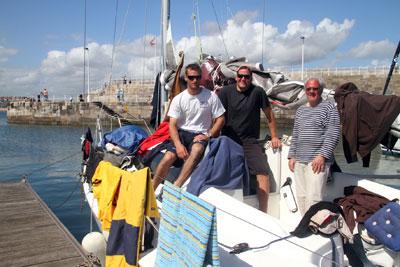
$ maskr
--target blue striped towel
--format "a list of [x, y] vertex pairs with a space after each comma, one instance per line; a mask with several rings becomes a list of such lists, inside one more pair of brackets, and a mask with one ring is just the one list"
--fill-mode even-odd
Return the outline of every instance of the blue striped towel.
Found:
[[216, 208], [195, 196], [180, 189], [166, 182], [163, 191], [163, 200], [159, 233], [157, 253], [155, 266], [188, 266], [193, 267], [197, 266], [202, 267], [208, 264], [214, 266], [220, 266], [219, 259], [219, 251], [217, 239]]

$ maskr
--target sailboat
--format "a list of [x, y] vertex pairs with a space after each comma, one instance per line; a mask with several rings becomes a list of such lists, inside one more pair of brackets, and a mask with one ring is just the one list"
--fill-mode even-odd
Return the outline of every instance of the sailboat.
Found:
[[[328, 236], [319, 231], [301, 238], [290, 234], [303, 219], [297, 205], [293, 175], [288, 168], [287, 156], [290, 146], [290, 136], [282, 139], [283, 146], [281, 150], [274, 150], [267, 141], [264, 146], [272, 172], [270, 176], [272, 187], [269, 198], [269, 209], [267, 214], [257, 210], [257, 199], [255, 195], [243, 195], [243, 188], [227, 189], [209, 188], [199, 195], [199, 199], [215, 207], [216, 213], [219, 262], [220, 266], [263, 266], [267, 265], [278, 266], [350, 266], [352, 258], [347, 253], [343, 239], [339, 232], [335, 231]], [[336, 198], [342, 196], [344, 188], [351, 186], [358, 186], [391, 200], [400, 198], [400, 190], [374, 182], [372, 179], [398, 179], [400, 176], [359, 175], [336, 172], [332, 174], [332, 179], [327, 186], [328, 195], [323, 199], [330, 202]], [[381, 266], [400, 266], [400, 253], [379, 244], [374, 248], [372, 244], [367, 251], [363, 249], [361, 255], [356, 250], [352, 255], [361, 261], [365, 260]], [[91, 180], [83, 179], [83, 189], [87, 201], [94, 215], [95, 220], [102, 230], [99, 218], [99, 202], [93, 194]], [[158, 252], [157, 239], [152, 242], [155, 247], [143, 252], [138, 263], [141, 266], [155, 266]], [[170, 32], [168, 0], [163, 0], [163, 33]], [[158, 105], [163, 110], [168, 98], [166, 90], [161, 89]], [[164, 46], [162, 56], [165, 67], [172, 61], [168, 59], [167, 46]], [[163, 203], [158, 199], [158, 207], [163, 218]], [[140, 164], [132, 164], [133, 171], [140, 168]], [[103, 230], [102, 234], [107, 241], [109, 233]], [[104, 257], [105, 247], [99, 252], [99, 257]], [[157, 189], [156, 194], [160, 196], [163, 186]], [[159, 223], [155, 224], [152, 220], [148, 220], [156, 229]], [[167, 38], [163, 35], [162, 39], [166, 43]], [[84, 163], [84, 175], [87, 167]], [[302, 98], [296, 95], [297, 100]], [[161, 121], [160, 114], [157, 120]], [[178, 70], [175, 76], [179, 76]], [[299, 101], [296, 105], [303, 103]], [[105, 245], [105, 241], [100, 244]]]

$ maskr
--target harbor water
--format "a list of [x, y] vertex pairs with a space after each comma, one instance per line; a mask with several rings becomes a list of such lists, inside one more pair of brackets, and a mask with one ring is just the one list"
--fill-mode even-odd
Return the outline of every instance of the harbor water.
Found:
[[[79, 175], [82, 156], [81, 151], [80, 138], [85, 132], [86, 128], [78, 128], [54, 126], [19, 125], [7, 124], [6, 113], [0, 111], [0, 181], [19, 181], [22, 177], [26, 177], [36, 191], [79, 242], [91, 229], [90, 209], [82, 196]], [[360, 162], [347, 165], [341, 151], [341, 144], [339, 144], [336, 154], [336, 158], [343, 171], [357, 173], [400, 174], [399, 157], [381, 155], [380, 149], [376, 149], [373, 154], [370, 168], [363, 168]], [[393, 179], [380, 182], [399, 188], [400, 180]], [[283, 129], [279, 129], [280, 133], [290, 133], [290, 127]]]

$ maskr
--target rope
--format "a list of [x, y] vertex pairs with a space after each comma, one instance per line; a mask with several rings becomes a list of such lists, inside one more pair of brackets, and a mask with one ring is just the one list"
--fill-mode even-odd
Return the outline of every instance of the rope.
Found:
[[[143, 44], [143, 49], [142, 66], [142, 74], [141, 85], [143, 89], [144, 79], [145, 66], [146, 50], [146, 40], [147, 28], [148, 10], [148, 0], [145, 1], [145, 2], [144, 27]], [[137, 98], [136, 100], [137, 103]], [[136, 96], [137, 97], [137, 93]]]
[[218, 17], [218, 16], [215, 9], [214, 5], [213, 0], [210, 0], [213, 10], [214, 14], [216, 18], [217, 23], [219, 31], [223, 44], [225, 52], [227, 59], [229, 59], [229, 55], [228, 52], [224, 39], [222, 32], [222, 31]]
[[118, 4], [118, 0], [116, 0], [116, 6], [115, 10], [114, 25], [113, 42], [112, 54], [111, 61], [110, 76], [109, 80], [109, 84], [111, 87], [112, 74], [113, 70], [113, 66], [115, 51], [115, 42], [116, 34], [117, 20]]
[[[34, 170], [29, 173], [25, 174], [22, 174], [24, 173], [18, 175], [17, 174], [17, 178], [15, 178], [4, 180], [2, 180], [6, 182], [9, 181], [13, 181], [17, 179], [18, 179], [18, 177], [24, 177], [26, 178], [37, 172], [41, 171], [47, 168], [63, 161], [71, 158], [76, 156], [78, 153], [78, 152], [76, 152], [59, 160], [57, 160], [49, 164], [45, 165], [45, 166]], [[80, 151], [79, 153], [80, 154]]]
[[264, 0], [263, 3], [263, 18], [262, 23], [263, 21], [262, 30], [262, 49], [261, 60], [263, 67], [264, 65], [264, 39], [265, 23], [265, 11], [266, 3], [265, 5], [266, 0]]
[[125, 13], [122, 26], [121, 33], [118, 40], [117, 45], [121, 45], [120, 44], [122, 40], [122, 38], [125, 32], [125, 29], [127, 17], [130, 9], [132, 0], [130, 0], [128, 4], [128, 6]]
[[86, 39], [86, 25], [87, 17], [86, 19], [87, 13], [87, 1], [85, 0], [84, 3], [84, 36], [83, 53], [83, 73], [83, 96], [85, 92], [86, 80], [86, 44], [87, 40]]
[[49, 207], [53, 210], [57, 209], [61, 207], [68, 201], [81, 183], [82, 182], [78, 179], [74, 188], [70, 193], [65, 200], [58, 205], [56, 206], [51, 206]]

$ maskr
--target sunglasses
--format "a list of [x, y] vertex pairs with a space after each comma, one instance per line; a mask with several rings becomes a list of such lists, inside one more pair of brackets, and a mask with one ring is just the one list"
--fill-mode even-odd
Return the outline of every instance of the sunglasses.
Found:
[[190, 75], [186, 77], [191, 81], [195, 80], [196, 78], [197, 81], [201, 79], [201, 76], [199, 75], [193, 76]]
[[305, 91], [318, 91], [319, 89], [320, 88], [313, 87], [309, 87], [305, 89], [307, 90]]
[[246, 74], [237, 74], [237, 78], [239, 79], [243, 79], [241, 78], [247, 79], [247, 80], [251, 78], [251, 76]]

